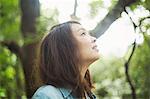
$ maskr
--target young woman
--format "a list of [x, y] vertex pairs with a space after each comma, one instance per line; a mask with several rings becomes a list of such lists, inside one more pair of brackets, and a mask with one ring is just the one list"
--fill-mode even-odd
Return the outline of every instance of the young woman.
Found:
[[39, 69], [43, 85], [38, 88], [34, 94], [32, 98], [33, 99], [96, 99], [95, 95], [91, 93], [91, 89], [93, 88], [88, 68], [90, 64], [99, 59], [99, 56], [97, 47], [96, 42], [96, 38], [92, 37], [82, 26], [79, 22], [73, 21], [69, 21], [55, 26], [51, 29], [50, 33], [44, 37], [41, 43], [40, 48], [39, 59], [40, 57], [39, 64]]

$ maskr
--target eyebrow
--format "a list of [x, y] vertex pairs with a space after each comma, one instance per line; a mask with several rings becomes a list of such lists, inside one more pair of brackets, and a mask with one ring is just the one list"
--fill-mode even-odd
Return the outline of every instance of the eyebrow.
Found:
[[83, 28], [81, 28], [76, 31], [79, 32], [80, 30], [84, 30], [85, 32], [85, 29]]

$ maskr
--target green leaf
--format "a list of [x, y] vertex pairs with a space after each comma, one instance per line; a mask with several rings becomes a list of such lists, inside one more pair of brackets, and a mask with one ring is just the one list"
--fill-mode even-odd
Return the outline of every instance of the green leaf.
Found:
[[15, 75], [15, 71], [13, 67], [9, 66], [8, 66], [5, 72], [6, 77], [9, 79], [13, 79]]
[[6, 97], [6, 90], [5, 89], [0, 87], [0, 97]]

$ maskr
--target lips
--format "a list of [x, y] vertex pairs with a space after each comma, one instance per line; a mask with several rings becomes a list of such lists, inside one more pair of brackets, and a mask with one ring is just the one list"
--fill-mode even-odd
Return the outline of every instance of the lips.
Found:
[[96, 49], [97, 47], [97, 45], [96, 45], [92, 47], [92, 49]]
[[98, 52], [99, 51], [97, 47], [99, 46], [95, 45], [92, 47], [92, 49], [97, 51]]

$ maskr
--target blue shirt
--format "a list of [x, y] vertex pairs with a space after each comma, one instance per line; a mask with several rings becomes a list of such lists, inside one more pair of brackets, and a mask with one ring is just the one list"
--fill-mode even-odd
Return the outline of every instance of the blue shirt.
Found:
[[[62, 88], [57, 88], [51, 85], [43, 85], [45, 86], [41, 86], [40, 89], [39, 87], [32, 97], [32, 99], [76, 99], [72, 96], [71, 92], [73, 91], [68, 89]], [[87, 96], [86, 94], [86, 99], [91, 99]], [[93, 94], [93, 99], [97, 99], [96, 98]]]

